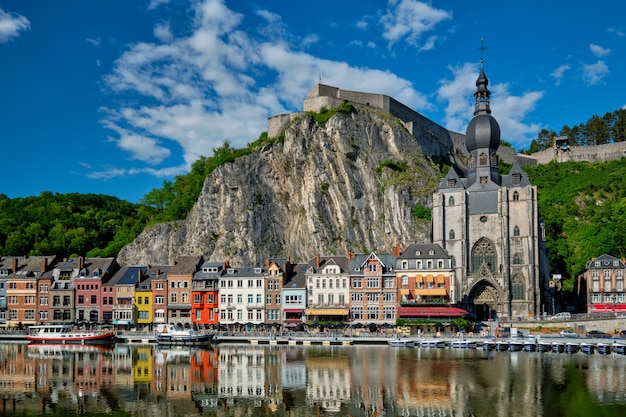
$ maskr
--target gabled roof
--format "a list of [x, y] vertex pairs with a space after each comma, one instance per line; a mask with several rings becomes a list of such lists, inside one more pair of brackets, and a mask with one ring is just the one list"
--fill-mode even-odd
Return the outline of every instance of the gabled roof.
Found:
[[517, 161], [515, 161], [508, 175], [502, 176], [502, 186], [511, 187], [521, 187], [531, 185], [528, 175], [522, 170]]
[[129, 267], [123, 267], [116, 272], [111, 279], [102, 285], [106, 286], [127, 285], [135, 285], [139, 283], [141, 277], [144, 276], [148, 268], [145, 266], [131, 266]]
[[307, 273], [316, 273], [325, 267], [329, 265], [335, 265], [339, 266], [341, 273], [349, 272], [350, 260], [347, 256], [343, 255], [337, 255], [335, 256], [319, 256], [319, 267], [317, 266], [317, 262], [318, 256], [314, 257], [307, 262], [308, 269]]
[[439, 189], [464, 189], [465, 185], [462, 178], [458, 175], [454, 168], [451, 168], [446, 175], [440, 182]]
[[192, 274], [197, 271], [199, 267], [204, 261], [202, 256], [177, 256], [175, 263], [170, 269], [168, 273], [173, 275], [184, 274]]
[[[593, 269], [597, 268], [608, 269], [622, 269], [626, 268], [626, 266], [622, 260], [616, 257], [606, 254], [605, 254], [593, 259], [586, 264], [587, 269]], [[596, 262], [600, 262], [600, 266], [596, 266]]]
[[366, 266], [369, 262], [373, 260], [378, 261], [382, 265], [383, 269], [383, 273], [392, 272], [394, 269], [396, 257], [389, 253], [381, 254], [377, 254], [373, 252], [369, 255], [363, 254], [357, 254], [354, 258], [350, 259], [350, 268], [349, 270], [351, 274], [358, 274], [365, 270]]
[[400, 255], [397, 259], [449, 259], [450, 257], [448, 253], [438, 244], [415, 244], [415, 243], [408, 246]]
[[263, 267], [248, 267], [234, 268], [230, 267], [232, 268], [228, 268], [226, 274], [221, 277], [228, 278], [263, 278], [266, 271]]
[[9, 256], [9, 257], [0, 257], [0, 271], [6, 271], [7, 277], [14, 278], [31, 278], [40, 276], [43, 273], [51, 269], [56, 259], [56, 256]]
[[283, 286], [283, 289], [306, 289], [306, 279], [305, 275], [307, 271], [307, 264], [303, 263], [300, 263], [293, 266], [293, 272], [286, 282]]

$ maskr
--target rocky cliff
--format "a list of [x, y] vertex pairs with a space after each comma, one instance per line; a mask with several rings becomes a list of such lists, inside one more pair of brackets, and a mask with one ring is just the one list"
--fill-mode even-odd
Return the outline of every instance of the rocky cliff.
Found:
[[[260, 265], [268, 256], [289, 256], [292, 262], [305, 261], [317, 253], [330, 254], [353, 252], [390, 251], [393, 244], [430, 241], [430, 221], [413, 217], [413, 210], [416, 205], [430, 206], [432, 195], [438, 184], [439, 170], [433, 162], [448, 158], [453, 149], [449, 138], [433, 149], [433, 143], [420, 144], [396, 118], [361, 106], [350, 113], [337, 113], [321, 126], [312, 116], [304, 114], [290, 123], [281, 139], [258, 149], [252, 154], [220, 167], [206, 179], [201, 195], [186, 220], [150, 227], [118, 254], [118, 262], [123, 265], [154, 264], [173, 264], [178, 255], [203, 255], [205, 260], [228, 261], [233, 265], [246, 266]], [[424, 155], [424, 149], [428, 149], [429, 155]]]

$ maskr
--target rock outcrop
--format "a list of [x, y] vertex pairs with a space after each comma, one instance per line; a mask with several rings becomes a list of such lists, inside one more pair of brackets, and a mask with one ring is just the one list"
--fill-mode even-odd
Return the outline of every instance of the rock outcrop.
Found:
[[232, 163], [225, 164], [213, 172], [205, 181], [201, 195], [186, 220], [149, 227], [119, 253], [118, 262], [123, 265], [156, 264], [173, 264], [178, 255], [203, 255], [205, 260], [228, 261], [233, 265], [250, 266], [259, 265], [269, 256], [289, 257], [292, 262], [305, 261], [318, 253], [329, 254], [352, 252], [390, 251], [393, 245], [430, 241], [431, 221], [414, 217], [413, 212], [416, 205], [429, 207], [440, 176], [436, 163], [454, 155], [452, 142], [433, 151], [432, 143], [422, 145], [396, 118], [361, 106], [349, 113], [336, 113], [322, 127], [312, 116], [304, 114], [292, 121], [281, 138]]

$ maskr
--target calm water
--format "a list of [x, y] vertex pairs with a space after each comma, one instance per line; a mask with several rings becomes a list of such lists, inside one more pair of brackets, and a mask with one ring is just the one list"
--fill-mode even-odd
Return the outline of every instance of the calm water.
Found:
[[153, 416], [494, 416], [616, 416], [626, 412], [626, 356], [513, 352], [487, 352], [480, 350], [405, 348], [392, 348], [385, 346], [271, 346], [221, 345], [211, 349], [162, 348], [151, 346], [117, 345], [112, 348], [38, 346], [19, 344], [0, 344], [0, 414], [9, 416], [78, 415]]

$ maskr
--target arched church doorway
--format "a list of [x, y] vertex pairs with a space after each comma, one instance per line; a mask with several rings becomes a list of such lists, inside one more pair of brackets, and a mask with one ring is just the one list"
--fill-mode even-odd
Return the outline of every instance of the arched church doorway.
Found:
[[470, 301], [473, 305], [473, 311], [474, 315], [478, 321], [486, 321], [490, 319], [497, 319], [497, 302], [496, 289], [492, 286], [485, 283], [485, 284], [476, 289], [475, 296]]

